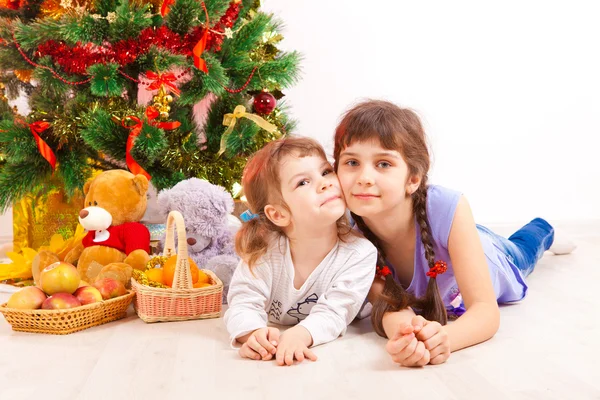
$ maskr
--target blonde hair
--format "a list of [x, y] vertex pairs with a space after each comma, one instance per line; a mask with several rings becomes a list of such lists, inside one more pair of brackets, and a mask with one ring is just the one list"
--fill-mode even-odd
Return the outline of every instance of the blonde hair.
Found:
[[[283, 199], [281, 187], [280, 167], [285, 158], [291, 155], [299, 157], [318, 156], [327, 162], [327, 157], [321, 145], [313, 139], [305, 137], [292, 137], [287, 137], [270, 142], [252, 156], [243, 171], [242, 186], [250, 211], [257, 216], [243, 224], [236, 236], [235, 245], [236, 251], [247, 264], [251, 270], [257, 262], [266, 252], [270, 244], [281, 235], [285, 235], [283, 230], [268, 219], [264, 213], [265, 206], [272, 204], [278, 204], [289, 210]], [[352, 231], [345, 214], [336, 221], [338, 232], [338, 237], [343, 241]]]

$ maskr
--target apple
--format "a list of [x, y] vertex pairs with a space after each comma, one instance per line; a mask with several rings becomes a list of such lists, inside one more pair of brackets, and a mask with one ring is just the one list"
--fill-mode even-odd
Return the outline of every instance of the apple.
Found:
[[125, 287], [120, 281], [110, 278], [103, 278], [94, 282], [93, 286], [99, 290], [104, 300], [113, 298], [124, 295], [128, 292]]
[[42, 305], [42, 309], [50, 310], [63, 309], [68, 309], [77, 307], [82, 306], [80, 302], [76, 297], [69, 293], [56, 293], [45, 300]]
[[42, 305], [45, 300], [46, 300], [46, 296], [43, 291], [38, 288], [34, 286], [28, 286], [30, 287], [25, 287], [16, 292], [12, 294], [8, 301], [7, 306], [8, 308], [23, 309], [39, 309]]
[[40, 274], [40, 285], [42, 289], [46, 294], [51, 295], [58, 293], [67, 293], [71, 294], [78, 288], [81, 278], [75, 266], [65, 262], [56, 262], [43, 269]]
[[97, 288], [90, 286], [85, 286], [83, 287], [79, 287], [73, 294], [80, 302], [83, 305], [85, 305], [101, 301], [103, 300], [102, 294], [100, 292]]

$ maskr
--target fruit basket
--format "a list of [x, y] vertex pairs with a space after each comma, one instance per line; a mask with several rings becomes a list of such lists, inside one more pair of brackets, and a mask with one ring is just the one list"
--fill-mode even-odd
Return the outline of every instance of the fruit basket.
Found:
[[110, 299], [74, 308], [58, 310], [32, 309], [22, 309], [8, 308], [6, 303], [0, 305], [0, 311], [11, 325], [14, 331], [64, 335], [83, 330], [95, 326], [120, 319], [126, 316], [126, 311], [135, 294], [131, 289], [127, 294]]
[[[201, 270], [209, 276], [211, 285], [206, 287], [194, 288], [188, 259], [187, 240], [183, 216], [178, 211], [173, 211], [168, 214], [164, 256], [170, 257], [176, 254], [177, 258], [172, 288], [155, 287], [144, 285], [132, 278], [131, 283], [132, 288], [136, 293], [134, 304], [135, 309], [139, 317], [146, 322], [173, 321], [214, 318], [219, 317], [222, 307], [222, 299], [223, 285], [221, 281], [211, 270]], [[176, 228], [178, 241], [177, 252], [175, 252], [175, 230]]]

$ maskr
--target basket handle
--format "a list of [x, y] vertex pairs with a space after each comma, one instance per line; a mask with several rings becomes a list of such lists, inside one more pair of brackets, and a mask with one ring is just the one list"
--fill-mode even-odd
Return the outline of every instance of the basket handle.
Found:
[[174, 233], [175, 227], [177, 230], [178, 245], [176, 265], [174, 274], [173, 287], [175, 289], [192, 289], [193, 285], [188, 258], [187, 240], [184, 221], [182, 214], [177, 211], [171, 211], [168, 216], [167, 223], [164, 256], [170, 257], [175, 254]]

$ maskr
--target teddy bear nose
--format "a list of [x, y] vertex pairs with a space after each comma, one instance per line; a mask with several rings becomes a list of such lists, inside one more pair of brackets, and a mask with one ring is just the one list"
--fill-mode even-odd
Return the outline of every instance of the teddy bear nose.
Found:
[[188, 238], [187, 241], [188, 244], [192, 246], [196, 244], [197, 240], [193, 238]]
[[87, 217], [89, 214], [90, 213], [86, 210], [81, 210], [79, 213], [79, 218], [83, 219]]

